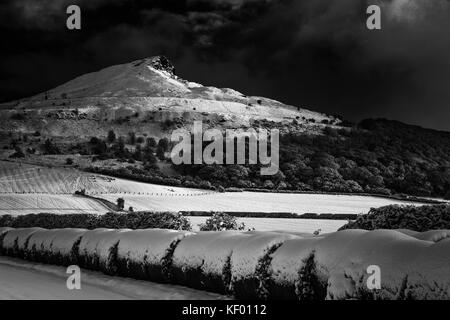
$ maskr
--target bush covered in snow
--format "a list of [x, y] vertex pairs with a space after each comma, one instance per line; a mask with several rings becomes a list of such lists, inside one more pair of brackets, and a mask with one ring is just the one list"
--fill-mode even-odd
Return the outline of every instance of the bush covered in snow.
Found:
[[16, 216], [4, 215], [0, 216], [0, 227], [27, 228], [34, 227], [38, 227], [50, 229], [73, 228], [80, 228], [92, 230], [98, 228], [110, 228], [119, 229], [123, 228], [138, 229], [158, 228], [162, 229], [191, 230], [189, 219], [177, 213], [167, 212], [131, 212], [129, 213], [108, 213], [104, 215], [86, 214], [51, 214], [45, 213]]
[[178, 283], [188, 286], [220, 293], [229, 293], [231, 281], [231, 256], [235, 247], [251, 238], [251, 234], [233, 231], [223, 231], [221, 232], [201, 232], [194, 234], [188, 236], [181, 241], [175, 250], [173, 257], [173, 270], [174, 280]]
[[57, 229], [49, 230], [43, 229], [32, 234], [25, 249], [25, 255], [28, 260], [67, 266], [78, 263], [78, 247], [84, 234], [88, 230], [82, 229]]
[[38, 231], [43, 230], [42, 228], [23, 228], [19, 229], [13, 229], [6, 232], [2, 237], [0, 245], [0, 253], [11, 256], [23, 258], [25, 255], [25, 251], [28, 244], [29, 239], [32, 235], [34, 233]]
[[80, 242], [78, 252], [78, 262], [81, 267], [94, 270], [100, 270], [108, 274], [112, 275], [116, 274], [118, 270], [117, 265], [117, 255], [118, 247], [121, 235], [129, 231], [128, 229], [118, 229], [120, 230], [100, 228], [98, 229], [87, 231], [83, 236]]
[[171, 267], [172, 265], [172, 257], [175, 249], [178, 244], [188, 233], [180, 231], [157, 229], [148, 229], [146, 230], [137, 230], [121, 234], [117, 249], [117, 264], [119, 274], [130, 277], [143, 279], [160, 282], [168, 282], [172, 277]]
[[221, 212], [217, 212], [212, 215], [212, 217], [208, 218], [205, 223], [200, 225], [200, 231], [215, 231], [236, 230], [245, 230], [245, 223], [238, 224], [237, 218], [228, 214]]
[[265, 232], [251, 232], [252, 236], [245, 241], [240, 242], [233, 250], [231, 257], [231, 289], [234, 295], [238, 298], [267, 299], [269, 295], [268, 288], [268, 283], [271, 276], [271, 264], [274, 253], [286, 240], [296, 238], [296, 236], [290, 234], [286, 234]]
[[421, 232], [431, 230], [446, 229], [450, 229], [450, 205], [444, 204], [439, 205], [421, 206], [407, 206], [393, 205], [376, 208], [371, 209], [368, 214], [358, 216], [356, 220], [347, 224], [340, 229], [363, 229], [367, 230], [384, 229], [407, 229]]
[[310, 298], [317, 298], [323, 295], [317, 275], [314, 247], [321, 237], [315, 237], [293, 239], [285, 241], [277, 251], [273, 254], [272, 263], [272, 276], [269, 283], [270, 299], [291, 299], [310, 300]]

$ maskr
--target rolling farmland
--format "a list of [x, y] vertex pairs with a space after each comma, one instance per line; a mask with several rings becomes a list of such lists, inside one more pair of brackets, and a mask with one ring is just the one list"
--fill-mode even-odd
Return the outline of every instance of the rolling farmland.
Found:
[[50, 168], [32, 165], [0, 161], [0, 193], [32, 193], [55, 194], [74, 194], [75, 191], [85, 189], [86, 193], [96, 195], [102, 194], [131, 193], [145, 195], [153, 195], [167, 193], [173, 193], [194, 194], [205, 193], [204, 190], [170, 187], [143, 183], [122, 179], [118, 179], [101, 175], [88, 173], [76, 170], [72, 168]]
[[[278, 231], [289, 232], [312, 233], [320, 229], [322, 233], [334, 232], [347, 223], [349, 221], [343, 220], [310, 219], [296, 219], [274, 218], [238, 218], [237, 223], [244, 223], [246, 228], [253, 228], [258, 231]], [[197, 225], [204, 223], [208, 217], [202, 217], [188, 217], [190, 221], [194, 231], [199, 231], [199, 226]]]
[[15, 215], [20, 215], [36, 213], [54, 213], [59, 214], [86, 213], [103, 214], [109, 211], [108, 207], [104, 205], [100, 202], [95, 200], [68, 194], [67, 195], [53, 194], [0, 194], [0, 215], [6, 214]]
[[[387, 199], [376, 197], [341, 195], [264, 193], [252, 192], [230, 192], [226, 193], [143, 183], [83, 172], [70, 168], [50, 168], [34, 165], [22, 164], [0, 160], [0, 214], [20, 215], [34, 213], [54, 213], [58, 214], [79, 213], [103, 214], [112, 210], [103, 203], [95, 199], [74, 195], [75, 191], [85, 189], [87, 194], [116, 203], [117, 198], [124, 198], [126, 210], [130, 207], [137, 211], [213, 211], [236, 212], [240, 211], [253, 212], [287, 212], [299, 214], [309, 213], [362, 214], [366, 213], [373, 207], [379, 207], [392, 204], [409, 204], [422, 205], [417, 203]], [[279, 230], [302, 232], [312, 232], [320, 229], [324, 232], [335, 231], [344, 224], [346, 220], [322, 220], [263, 218], [242, 218], [238, 220], [245, 223], [247, 227], [262, 231]], [[204, 222], [207, 217], [189, 217], [195, 230], [198, 224]]]
[[101, 197], [113, 202], [120, 196], [124, 198], [126, 206], [132, 206], [135, 210], [144, 211], [142, 210], [177, 211], [217, 211], [234, 212], [238, 211], [255, 212], [290, 212], [299, 214], [308, 213], [358, 214], [362, 214], [366, 213], [373, 207], [379, 207], [392, 204], [418, 204], [413, 202], [391, 200], [383, 198], [363, 196], [334, 195], [318, 194], [293, 194], [271, 193], [245, 192], [190, 194], [189, 195], [172, 192], [167, 194], [150, 196], [131, 194], [109, 194], [101, 195]]

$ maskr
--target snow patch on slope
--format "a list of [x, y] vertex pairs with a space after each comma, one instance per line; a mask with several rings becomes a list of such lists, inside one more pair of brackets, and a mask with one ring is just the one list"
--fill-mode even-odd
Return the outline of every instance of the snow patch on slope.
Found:
[[190, 91], [186, 85], [178, 80], [179, 79], [175, 79], [169, 72], [161, 70], [158, 70], [150, 66], [147, 66], [149, 70], [150, 70], [155, 73], [156, 73], [169, 83], [173, 85], [177, 86], [182, 89], [186, 92], [190, 92]]

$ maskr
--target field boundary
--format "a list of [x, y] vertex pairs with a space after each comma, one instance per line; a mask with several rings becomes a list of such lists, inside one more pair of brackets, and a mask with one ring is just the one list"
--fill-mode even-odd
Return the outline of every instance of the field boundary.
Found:
[[212, 217], [215, 213], [222, 212], [234, 217], [239, 218], [263, 218], [286, 219], [305, 219], [312, 220], [310, 219], [325, 220], [356, 220], [359, 214], [343, 214], [321, 213], [311, 213], [297, 214], [289, 212], [250, 212], [216, 211], [179, 211], [180, 214], [187, 217]]

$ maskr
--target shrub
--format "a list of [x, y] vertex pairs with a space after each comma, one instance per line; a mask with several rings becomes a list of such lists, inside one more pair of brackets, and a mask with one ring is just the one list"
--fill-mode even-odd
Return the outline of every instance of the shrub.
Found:
[[325, 300], [327, 293], [327, 284], [320, 280], [317, 274], [317, 269], [314, 252], [312, 252], [306, 259], [302, 261], [302, 266], [299, 272], [299, 278], [296, 284], [296, 293], [300, 301], [301, 300], [313, 301], [316, 300]]
[[13, 120], [17, 120], [19, 121], [28, 119], [27, 118], [27, 116], [25, 112], [19, 112], [12, 114], [10, 118]]
[[114, 131], [112, 130], [111, 129], [108, 133], [107, 138], [107, 142], [112, 143], [114, 143], [116, 140], [116, 135]]
[[25, 155], [21, 148], [19, 147], [15, 147], [15, 152], [9, 157], [12, 158], [24, 158], [25, 156]]
[[116, 201], [118, 209], [120, 210], [124, 210], [125, 204], [125, 200], [122, 198], [118, 198]]
[[446, 200], [450, 200], [450, 190], [445, 194], [444, 199]]
[[43, 146], [44, 152], [46, 154], [50, 155], [55, 154], [59, 154], [61, 153], [60, 150], [57, 145], [53, 143], [50, 139], [46, 139], [46, 140]]
[[207, 219], [204, 224], [200, 224], [200, 231], [214, 231], [235, 230], [245, 230], [245, 223], [237, 224], [237, 218], [222, 212], [218, 212], [213, 214], [213, 216]]
[[145, 142], [145, 141], [144, 137], [140, 136], [138, 138], [137, 136], [136, 142], [139, 144], [141, 144]]

